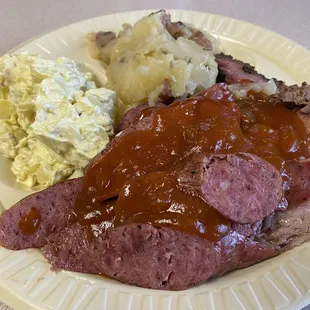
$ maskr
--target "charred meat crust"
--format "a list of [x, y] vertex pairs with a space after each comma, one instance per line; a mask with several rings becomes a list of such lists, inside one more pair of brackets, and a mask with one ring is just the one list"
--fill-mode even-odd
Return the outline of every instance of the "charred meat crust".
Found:
[[310, 112], [309, 104], [310, 102], [310, 85], [304, 82], [301, 86], [296, 85], [292, 85], [288, 86], [284, 84], [278, 85], [278, 91], [274, 96], [273, 94], [272, 99], [276, 102], [280, 102], [285, 104], [288, 108], [292, 109], [297, 110], [301, 109], [301, 112], [307, 114]]
[[[246, 81], [256, 83], [270, 81], [265, 76], [257, 72], [253, 66], [236, 59], [231, 56], [222, 53], [215, 56], [218, 64], [219, 73], [217, 79], [217, 83], [224, 82], [228, 84], [235, 84]], [[276, 103], [282, 103], [290, 109], [299, 110], [303, 113], [310, 113], [309, 102], [310, 104], [310, 86], [305, 81], [301, 86], [295, 85], [287, 86], [283, 81], [273, 78], [277, 86], [277, 93], [271, 96], [271, 99]]]
[[218, 64], [219, 74], [216, 82], [223, 82], [229, 84], [236, 84], [243, 81], [256, 82], [265, 82], [269, 80], [263, 75], [257, 72], [254, 67], [249, 64], [233, 58], [232, 56], [224, 54], [225, 53], [221, 53], [216, 55], [216, 61]]

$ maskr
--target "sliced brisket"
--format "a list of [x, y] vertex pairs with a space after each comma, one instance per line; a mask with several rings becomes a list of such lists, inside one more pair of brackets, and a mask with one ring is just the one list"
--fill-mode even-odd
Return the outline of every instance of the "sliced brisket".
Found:
[[[73, 211], [74, 202], [77, 194], [82, 188], [82, 178], [77, 178], [60, 183], [40, 192], [31, 195], [25, 198], [3, 213], [0, 217], [0, 245], [11, 250], [16, 250], [37, 247], [42, 247], [46, 242], [46, 238], [53, 233], [57, 233], [67, 226], [68, 222], [67, 222], [69, 214]], [[19, 224], [21, 219], [26, 216], [33, 208], [37, 209], [40, 214], [41, 221], [36, 232], [30, 235], [25, 235], [20, 232]]]
[[[123, 282], [149, 288], [171, 290], [182, 290], [205, 281], [212, 277], [221, 275], [232, 270], [243, 268], [274, 256], [310, 240], [310, 204], [309, 202], [293, 206], [284, 212], [278, 211], [274, 214], [265, 218], [263, 225], [261, 221], [251, 225], [233, 224], [231, 232], [218, 242], [214, 243], [202, 238], [165, 227], [157, 227], [147, 224], [130, 224], [115, 228], [109, 228], [95, 239], [89, 239], [86, 230], [78, 224], [67, 227], [62, 231], [49, 237], [47, 245], [43, 249], [44, 255], [53, 267], [72, 271], [98, 274], [102, 273]], [[304, 189], [309, 191], [309, 187]]]
[[273, 246], [279, 253], [286, 251], [304, 243], [310, 241], [310, 203], [308, 199], [304, 203], [295, 205], [291, 205], [285, 212], [276, 212], [272, 217], [268, 219], [271, 223], [266, 224], [267, 229], [262, 233], [258, 235], [255, 239], [258, 241], [263, 241], [267, 242]]
[[216, 61], [218, 64], [219, 74], [216, 82], [224, 82], [228, 84], [237, 84], [245, 82], [249, 82], [256, 83], [269, 81], [266, 77], [256, 71], [254, 67], [249, 64], [243, 62], [235, 59], [231, 56], [222, 53], [217, 55], [216, 56]]
[[288, 172], [291, 177], [290, 186], [290, 188], [287, 194], [287, 199], [290, 205], [297, 205], [306, 201], [310, 200], [310, 160], [306, 159], [298, 162], [292, 161], [287, 163], [287, 168]]
[[158, 103], [153, 106], [151, 106], [148, 104], [143, 104], [131, 109], [127, 111], [121, 120], [116, 129], [115, 132], [118, 133], [126, 129], [132, 125], [134, 125], [139, 119], [144, 117], [144, 115], [142, 115], [144, 110], [149, 109], [149, 113], [158, 109], [161, 108], [165, 107], [166, 105], [162, 103]]
[[[228, 84], [257, 83], [265, 82], [269, 80], [263, 75], [257, 72], [254, 67], [249, 64], [236, 59], [231, 56], [222, 53], [215, 56], [218, 64], [219, 74], [216, 82], [224, 82]], [[296, 85], [292, 85], [288, 86], [282, 81], [280, 81], [274, 78], [278, 90], [276, 94], [272, 95], [273, 101], [284, 103], [288, 108], [295, 109], [300, 109], [304, 113], [310, 113], [310, 85], [304, 82], [301, 86]]]
[[213, 243], [202, 238], [164, 227], [156, 227], [146, 224], [132, 224], [115, 228], [109, 228], [97, 238], [90, 241], [87, 237], [87, 233], [78, 223], [50, 237], [47, 244], [43, 249], [44, 255], [54, 267], [74, 271], [98, 274], [102, 273], [123, 282], [149, 288], [171, 290], [182, 290], [203, 282], [212, 277], [239, 268], [245, 267], [277, 254], [273, 247], [263, 241], [257, 242], [235, 232], [231, 232], [219, 242]]

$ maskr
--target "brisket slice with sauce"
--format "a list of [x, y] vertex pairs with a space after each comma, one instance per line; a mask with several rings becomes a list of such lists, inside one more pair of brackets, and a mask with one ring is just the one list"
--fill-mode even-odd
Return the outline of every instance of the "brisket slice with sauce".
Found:
[[[261, 225], [254, 223], [252, 233], [244, 233], [248, 225], [237, 224], [230, 233], [219, 242], [213, 243], [197, 236], [191, 235], [168, 228], [148, 225], [149, 224], [132, 224], [114, 228], [110, 228], [97, 237], [90, 241], [84, 228], [77, 223], [51, 235], [47, 240], [47, 244], [42, 251], [52, 266], [79, 272], [98, 273], [103, 273], [124, 282], [150, 288], [180, 290], [202, 282], [209, 278], [239, 268], [248, 266], [278, 254], [285, 250], [309, 240], [310, 236], [309, 226], [310, 222], [309, 204], [302, 204], [283, 212], [277, 212], [273, 217], [273, 223], [263, 233]], [[43, 237], [39, 244], [34, 242], [30, 243], [20, 234], [16, 237], [20, 239], [14, 246], [15, 249], [43, 245], [46, 241], [46, 233], [45, 226], [55, 225], [55, 218], [46, 217], [44, 224], [38, 232], [36, 238]], [[7, 221], [7, 226], [1, 225], [1, 244], [10, 248], [9, 243], [3, 243], [3, 239], [8, 230], [8, 224], [15, 228], [15, 233], [19, 227], [14, 222], [18, 222], [20, 211], [15, 207], [7, 212], [1, 219], [3, 225]], [[41, 212], [55, 203], [55, 186], [36, 195], [46, 198], [45, 199]], [[302, 189], [309, 191], [307, 184], [310, 174], [306, 172], [301, 182], [296, 176], [297, 182], [294, 186], [299, 188], [299, 198]], [[74, 200], [76, 186], [71, 186], [71, 194], [66, 191], [66, 199]], [[60, 186], [57, 191], [57, 197], [59, 197], [66, 186]], [[299, 173], [303, 166], [300, 162], [295, 170]], [[78, 179], [64, 182], [74, 184], [80, 182]], [[58, 212], [63, 216], [65, 211], [62, 207]], [[310, 170], [308, 163], [304, 162], [306, 169]], [[12, 233], [6, 240], [14, 237]], [[11, 217], [5, 215], [11, 213]], [[146, 268], [149, 272], [145, 273]]]
[[[60, 233], [52, 235], [43, 249], [44, 254], [53, 267], [79, 272], [102, 273], [123, 282], [149, 288], [173, 290], [181, 290], [203, 282], [210, 278], [239, 268], [243, 268], [274, 256], [310, 240], [310, 201], [297, 205], [285, 211], [276, 211], [271, 217], [266, 217], [265, 221], [269, 220], [269, 227], [258, 224], [247, 237], [243, 232], [247, 225], [238, 225], [232, 226], [232, 231], [218, 242], [213, 243], [205, 239], [166, 227], [160, 227], [147, 224], [131, 224], [109, 229], [98, 237], [90, 241], [84, 228], [78, 224], [68, 227]], [[295, 186], [306, 191], [304, 195], [308, 194], [309, 188], [303, 185], [310, 182], [309, 165], [304, 162], [297, 165], [297, 171], [305, 163], [307, 179], [299, 180]], [[292, 196], [291, 201], [297, 201]]]
[[[124, 115], [124, 119], [122, 120], [117, 128], [117, 134], [108, 144], [105, 149], [100, 152], [91, 160], [86, 168], [86, 173], [95, 163], [101, 159], [104, 154], [114, 147], [121, 139], [129, 133], [135, 131], [139, 131], [148, 130], [152, 125], [152, 121], [153, 115], [152, 113], [144, 115], [147, 105], [141, 105], [143, 106], [138, 106], [130, 110]], [[222, 84], [217, 84], [212, 87], [203, 91], [200, 93], [190, 98], [201, 97], [210, 100], [218, 101], [222, 100], [223, 96], [229, 94], [231, 97], [231, 92], [228, 90], [226, 85]], [[154, 112], [158, 109], [168, 107], [160, 102], [154, 106], [150, 107]], [[176, 102], [180, 100], [174, 101]]]
[[129, 110], [125, 113], [120, 122], [115, 130], [115, 133], [118, 133], [133, 125], [138, 121], [139, 121], [140, 117], [144, 110], [149, 109], [152, 111], [165, 107], [166, 105], [162, 103], [157, 103], [153, 106], [148, 105], [150, 104], [143, 104]]
[[[245, 267], [278, 254], [310, 239], [310, 203], [304, 203], [283, 212], [278, 212], [273, 217], [272, 225], [267, 228], [265, 232], [261, 232], [261, 227], [248, 238], [239, 232], [234, 231], [215, 244], [196, 236], [192, 236], [169, 228], [157, 227], [145, 224], [132, 224], [116, 228], [112, 228], [90, 242], [85, 229], [78, 224], [74, 224], [48, 237], [48, 243], [43, 250], [44, 254], [54, 267], [59, 267], [69, 270], [81, 272], [96, 273], [102, 272], [121, 281], [141, 286], [162, 289], [184, 289], [196, 283], [203, 282], [211, 276], [219, 275], [231, 270]], [[7, 232], [8, 226], [3, 227], [4, 221], [13, 226], [19, 212], [15, 209], [15, 217], [2, 217], [1, 230]], [[49, 194], [50, 200], [40, 205], [44, 208], [48, 209], [55, 199], [55, 195]], [[75, 187], [71, 185], [72, 195], [67, 192], [67, 198], [74, 196]], [[62, 184], [70, 183], [79, 183], [79, 179], [68, 181]], [[26, 239], [22, 238], [18, 244], [21, 248]], [[56, 186], [38, 194], [45, 193], [45, 199], [47, 193]], [[46, 232], [42, 229], [38, 231], [38, 235], [42, 235]], [[56, 225], [53, 219], [49, 216], [50, 224]], [[64, 190], [64, 185], [57, 191], [60, 196], [60, 189]], [[41, 243], [45, 243], [46, 235]], [[149, 270], [147, 276], [144, 270]], [[61, 215], [65, 212], [62, 207]], [[12, 209], [6, 213], [14, 211]], [[5, 235], [1, 234], [1, 239]], [[301, 183], [305, 184], [306, 180]]]
[[[44, 255], [54, 267], [80, 272], [97, 273], [102, 272], [121, 281], [140, 286], [174, 290], [183, 289], [204, 281], [210, 277], [236, 269], [245, 267], [271, 257], [302, 243], [310, 240], [310, 203], [304, 203], [283, 212], [277, 212], [272, 218], [268, 227], [254, 224], [254, 228], [247, 238], [243, 231], [247, 225], [237, 225], [231, 233], [215, 244], [204, 239], [168, 228], [162, 227], [156, 227], [146, 224], [132, 224], [116, 228], [111, 228], [90, 242], [86, 230], [77, 223], [49, 236], [47, 245], [43, 249]], [[1, 231], [7, 233], [8, 226], [4, 227], [4, 221], [16, 228], [13, 222], [18, 220], [19, 211], [16, 207], [6, 212], [16, 216], [1, 217]], [[310, 190], [306, 185], [309, 180], [310, 172], [309, 165], [304, 162], [306, 170], [305, 175], [309, 177], [297, 185], [299, 189]], [[50, 199], [40, 206], [46, 210], [54, 202], [55, 196], [50, 194]], [[31, 246], [19, 233], [20, 240], [18, 244], [19, 248]], [[50, 216], [44, 225], [55, 225], [54, 220]], [[37, 232], [44, 235], [41, 244], [46, 242], [46, 232], [42, 229]], [[74, 201], [75, 191], [73, 185], [71, 194], [67, 193]], [[45, 195], [56, 186], [39, 193], [39, 195]], [[58, 195], [60, 195], [65, 186], [58, 188]], [[63, 183], [77, 183], [79, 179]], [[3, 244], [2, 238], [0, 243], [7, 247], [9, 243]], [[299, 162], [297, 170], [302, 169]], [[143, 271], [148, 270], [148, 275]], [[64, 215], [64, 209], [60, 212]], [[5, 237], [2, 232], [1, 238]], [[13, 238], [12, 234], [9, 238]]]
[[[139, 224], [125, 224], [119, 227], [111, 227], [95, 238], [89, 239], [85, 228], [76, 223], [57, 234], [51, 236], [43, 250], [44, 255], [54, 267], [73, 271], [105, 274], [124, 282], [150, 288], [180, 290], [205, 281], [211, 277], [222, 274], [228, 271], [250, 265], [277, 254], [274, 248], [264, 241], [256, 242], [253, 234], [248, 237], [241, 233], [242, 225], [238, 227], [238, 232], [233, 230], [218, 242], [212, 242], [200, 237], [159, 225]], [[259, 157], [247, 154], [227, 155], [212, 155], [194, 154], [185, 165], [185, 169], [181, 169], [177, 179], [181, 179], [180, 188], [190, 183], [190, 192], [207, 189], [203, 197], [207, 200], [212, 198], [212, 205], [216, 205], [219, 212], [227, 212], [226, 204], [228, 198], [230, 208], [228, 216], [244, 220], [243, 215], [255, 225], [257, 220], [261, 220], [265, 215], [273, 213], [277, 207], [282, 196], [282, 183], [281, 176], [273, 166]], [[208, 189], [208, 179], [218, 179], [217, 186], [225, 184], [221, 193], [214, 195], [214, 191]], [[248, 194], [248, 186], [252, 187], [255, 192], [262, 192], [265, 196], [258, 203], [256, 194]], [[216, 172], [226, 170], [233, 177], [232, 182], [226, 183], [226, 174], [220, 175]], [[202, 176], [198, 179], [187, 172], [188, 168]], [[250, 168], [255, 170], [256, 180], [248, 176]], [[227, 163], [236, 167], [227, 169]], [[235, 207], [231, 204], [240, 204], [240, 208]], [[251, 208], [253, 201], [256, 208]], [[270, 196], [274, 195], [270, 201]], [[147, 273], [143, 272], [147, 268]]]
[[211, 277], [222, 274], [228, 271], [245, 267], [277, 254], [273, 247], [264, 241], [258, 242], [232, 231], [218, 243], [213, 243], [205, 239], [169, 228], [154, 226], [147, 224], [131, 224], [115, 228], [110, 228], [100, 236], [89, 242], [84, 228], [78, 224], [74, 224], [61, 232], [50, 237], [47, 244], [43, 249], [44, 255], [53, 267], [59, 267], [67, 270], [97, 274], [102, 273], [126, 283], [149, 288], [172, 290], [183, 290], [196, 284], [204, 282]]
[[[13, 206], [0, 217], [0, 245], [9, 249], [17, 250], [34, 247], [42, 247], [46, 242], [47, 237], [54, 232], [57, 232], [67, 226], [67, 218], [72, 211], [77, 193], [82, 189], [82, 179], [75, 180], [69, 180], [55, 185], [45, 190], [27, 197]], [[32, 235], [24, 235], [20, 233], [19, 226], [20, 219], [28, 214], [32, 208], [40, 209], [42, 216], [42, 221], [37, 232]], [[148, 118], [140, 120], [134, 127], [128, 127], [113, 139], [111, 141], [104, 150], [99, 153], [91, 162], [90, 165], [98, 160], [119, 141], [119, 138], [134, 130], [144, 130], [150, 126]]]
[[[283, 86], [278, 86], [279, 92], [272, 96], [274, 102], [282, 102], [290, 109], [296, 110], [297, 113], [302, 120], [310, 137], [310, 118], [308, 114], [310, 113], [310, 105], [308, 105], [310, 102], [310, 86], [304, 83], [302, 86], [292, 85], [293, 86], [288, 86], [281, 84]], [[134, 125], [143, 118], [144, 118], [143, 111], [150, 108], [154, 111], [158, 109], [166, 107], [167, 105], [160, 103], [156, 103], [155, 106], [150, 106], [147, 104], [143, 104], [129, 110], [125, 114], [118, 125], [115, 132], [118, 133]]]
[[[77, 194], [82, 188], [82, 178], [78, 178], [65, 181], [40, 192], [28, 196], [6, 211], [0, 216], [0, 245], [11, 250], [16, 250], [36, 247], [41, 247], [46, 244], [46, 238], [53, 233], [57, 233], [67, 226], [68, 215], [73, 211], [74, 202]], [[33, 209], [37, 210], [40, 215], [38, 230], [33, 234], [25, 235], [20, 232], [19, 224], [21, 219], [29, 214]]]

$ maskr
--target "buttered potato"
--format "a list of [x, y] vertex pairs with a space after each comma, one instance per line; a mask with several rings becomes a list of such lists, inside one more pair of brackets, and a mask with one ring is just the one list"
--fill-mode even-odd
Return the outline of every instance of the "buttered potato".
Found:
[[[92, 37], [93, 44], [97, 45], [97, 55], [105, 64], [108, 86], [116, 92], [119, 102], [120, 114], [132, 107], [147, 102], [151, 105], [168, 97], [173, 98], [190, 95], [203, 88], [208, 88], [215, 83], [218, 72], [211, 41], [210, 36], [206, 36], [201, 32], [181, 23], [172, 23], [169, 16], [163, 11], [145, 17], [138, 21], [134, 26], [124, 25], [122, 30], [117, 36], [111, 32], [100, 32]], [[92, 55], [94, 49], [92, 44]]]

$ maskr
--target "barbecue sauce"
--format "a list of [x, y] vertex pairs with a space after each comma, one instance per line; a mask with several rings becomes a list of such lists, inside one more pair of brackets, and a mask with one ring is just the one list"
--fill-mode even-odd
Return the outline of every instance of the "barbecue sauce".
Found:
[[41, 221], [41, 216], [40, 211], [38, 208], [32, 207], [29, 212], [22, 217], [21, 218], [18, 225], [19, 227], [19, 231], [24, 235], [31, 235], [35, 233], [38, 229], [40, 225]]
[[[285, 161], [308, 157], [308, 142], [305, 126], [296, 113], [279, 104], [275, 105], [263, 94], [252, 93], [245, 99], [235, 103], [231, 94], [224, 85], [217, 85], [212, 88], [194, 97], [182, 101], [178, 101], [167, 107], [149, 113], [145, 109], [139, 117], [139, 127], [143, 130], [132, 130], [118, 137], [115, 143], [102, 158], [91, 163], [85, 174], [83, 188], [76, 202], [75, 208], [76, 220], [84, 225], [93, 226], [89, 213], [97, 211], [103, 216], [99, 219], [115, 227], [130, 223], [149, 223], [162, 226], [172, 226], [176, 229], [200, 236], [210, 240], [217, 240], [228, 233], [230, 224], [227, 220], [199, 197], [192, 197], [176, 190], [176, 180], [167, 175], [167, 171], [194, 152], [215, 153], [226, 153], [247, 152], [255, 154], [269, 161], [285, 174]], [[99, 203], [112, 198], [118, 198], [116, 204], [108, 215], [103, 210], [106, 206]]]
[[193, 234], [198, 234], [209, 240], [215, 241], [226, 235], [230, 228], [230, 222], [226, 219], [218, 212], [199, 197], [192, 196], [185, 193], [178, 189], [177, 175], [172, 172], [163, 171], [149, 173], [125, 182], [120, 192], [114, 209], [116, 216], [114, 220], [114, 225], [118, 226], [131, 223], [150, 223], [156, 226], [182, 227], [187, 232]]

